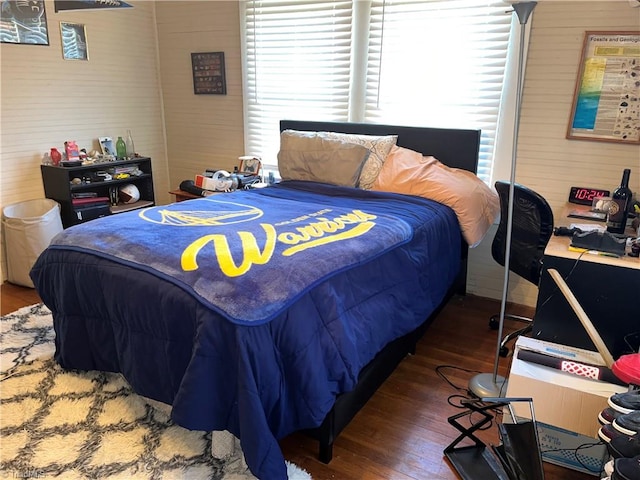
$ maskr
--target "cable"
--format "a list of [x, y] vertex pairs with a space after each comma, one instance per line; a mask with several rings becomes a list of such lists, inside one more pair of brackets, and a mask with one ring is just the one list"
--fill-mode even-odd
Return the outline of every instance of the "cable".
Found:
[[[640, 332], [633, 332], [626, 334], [623, 338], [624, 343], [625, 343], [629, 349], [631, 353], [633, 353], [637, 352], [640, 347]], [[635, 344], [631, 345], [633, 344], [629, 341], [632, 337], [635, 341]]]
[[567, 448], [549, 449], [541, 450], [541, 454], [545, 454], [557, 452], [566, 452], [573, 455], [573, 459], [577, 462], [586, 470], [593, 473], [602, 473], [602, 467], [596, 471], [591, 467], [583, 462], [580, 458], [578, 454], [579, 450], [582, 450], [598, 446], [603, 444], [603, 442], [595, 442], [593, 443], [585, 443], [578, 446], [574, 448]]
[[475, 374], [480, 373], [479, 371], [466, 369], [461, 367], [450, 365], [438, 365], [435, 369], [437, 375], [452, 387], [456, 390], [461, 391], [467, 392], [467, 388], [458, 386], [453, 383], [453, 382], [449, 380], [445, 374], [440, 371], [443, 369], [448, 368], [458, 370], [467, 373]]
[[[450, 365], [438, 365], [435, 369], [437, 375], [454, 389], [460, 392], [464, 392], [464, 394], [460, 393], [453, 394], [447, 397], [447, 403], [454, 408], [462, 409], [466, 409], [470, 408], [464, 402], [478, 402], [478, 399], [474, 396], [469, 394], [468, 388], [459, 386], [450, 380], [442, 370], [447, 369], [452, 369], [471, 374], [481, 373], [476, 370], [472, 370], [461, 367]], [[502, 414], [502, 405], [497, 404], [488, 410], [492, 411], [497, 416]], [[494, 424], [494, 420], [491, 420], [488, 424], [478, 429], [478, 431], [483, 431], [492, 428]], [[468, 418], [470, 424], [474, 425], [473, 416], [478, 415], [476, 412], [470, 411]]]
[[[463, 403], [465, 400], [469, 400], [469, 397], [459, 394], [455, 394], [447, 397], [447, 403], [455, 408], [457, 408], [462, 409], [467, 408]], [[458, 404], [453, 403], [454, 398], [455, 399], [460, 399], [460, 403]]]
[[[581, 260], [583, 255], [588, 252], [584, 251], [579, 254], [574, 263], [571, 269], [563, 279], [567, 282], [577, 267]], [[556, 285], [554, 289], [544, 301], [540, 305], [536, 310], [539, 311], [553, 298], [554, 298], [558, 291], [559, 291], [559, 287]]]

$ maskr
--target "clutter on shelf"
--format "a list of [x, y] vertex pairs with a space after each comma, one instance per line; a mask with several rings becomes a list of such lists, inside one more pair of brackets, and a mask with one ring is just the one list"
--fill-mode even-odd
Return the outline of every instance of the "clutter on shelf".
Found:
[[118, 141], [114, 143], [112, 137], [98, 137], [99, 148], [80, 148], [76, 140], [70, 140], [64, 141], [64, 148], [51, 147], [49, 152], [44, 153], [42, 160], [42, 165], [47, 165], [64, 166], [69, 167], [134, 159], [142, 157], [135, 152], [131, 130], [127, 130], [126, 141], [122, 135], [117, 137]]

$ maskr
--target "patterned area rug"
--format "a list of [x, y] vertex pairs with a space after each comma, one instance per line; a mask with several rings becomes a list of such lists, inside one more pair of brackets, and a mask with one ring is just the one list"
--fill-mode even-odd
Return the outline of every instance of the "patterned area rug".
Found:
[[[143, 398], [134, 393], [123, 377], [117, 374], [98, 372], [65, 371], [53, 360], [54, 336], [51, 313], [44, 305], [40, 304], [21, 309], [0, 319], [0, 478], [38, 478], [55, 477], [61, 480], [76, 479], [223, 480], [254, 480], [240, 453], [221, 459], [212, 457], [211, 433], [187, 430], [172, 423], [166, 413], [149, 405]], [[312, 480], [308, 473], [289, 463], [288, 474], [291, 480]]]

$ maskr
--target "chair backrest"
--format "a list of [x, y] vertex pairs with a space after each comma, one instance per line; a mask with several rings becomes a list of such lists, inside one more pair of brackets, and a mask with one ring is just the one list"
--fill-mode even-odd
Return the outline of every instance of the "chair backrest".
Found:
[[[532, 190], [519, 184], [514, 184], [514, 195], [510, 264], [509, 270], [538, 286], [541, 273], [544, 250], [552, 234], [554, 222], [552, 210], [544, 198]], [[492, 244], [492, 255], [496, 262], [504, 266], [508, 213], [509, 191], [510, 183], [497, 180], [495, 187], [500, 199], [501, 219]]]

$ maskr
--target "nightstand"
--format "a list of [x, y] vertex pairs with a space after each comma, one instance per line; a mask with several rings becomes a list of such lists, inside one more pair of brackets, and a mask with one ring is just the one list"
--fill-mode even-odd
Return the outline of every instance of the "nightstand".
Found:
[[176, 196], [176, 202], [179, 202], [191, 199], [202, 198], [202, 197], [182, 190], [178, 189], [174, 190], [168, 192], [171, 194]]

